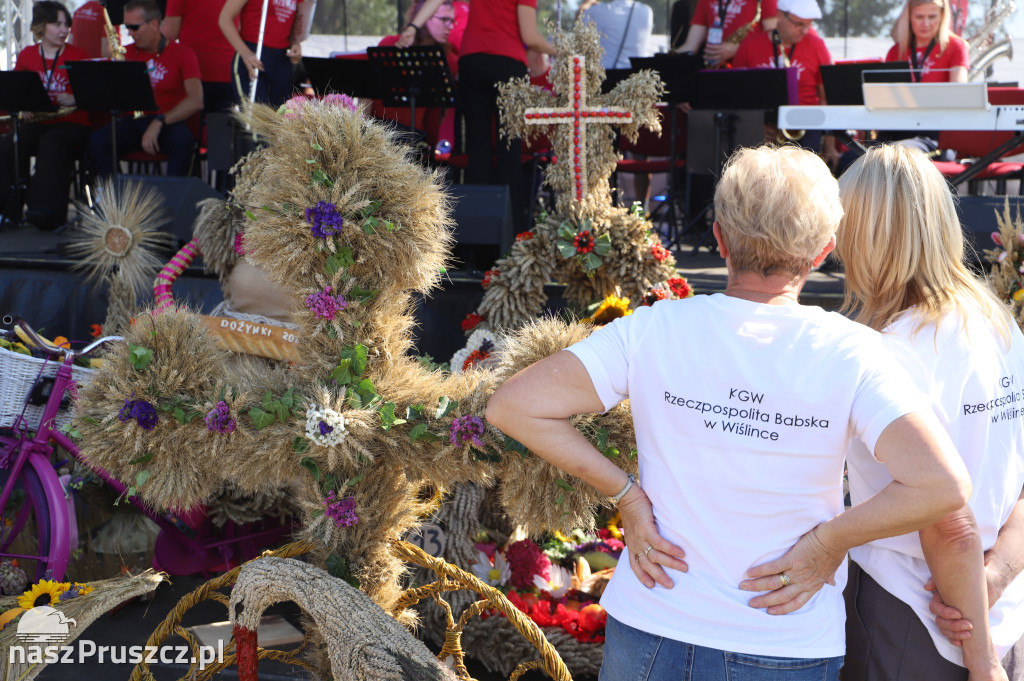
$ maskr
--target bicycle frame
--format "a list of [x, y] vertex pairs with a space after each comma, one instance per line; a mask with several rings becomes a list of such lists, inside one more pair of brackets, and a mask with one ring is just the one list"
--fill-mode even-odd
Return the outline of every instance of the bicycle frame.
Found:
[[[54, 427], [64, 394], [75, 387], [72, 371], [75, 354], [68, 351], [54, 378], [54, 386], [44, 408], [39, 428], [33, 437], [28, 438], [25, 429], [16, 429], [13, 436], [0, 435], [0, 466], [8, 469], [10, 474], [0, 495], [0, 510], [5, 507], [25, 465], [32, 466], [41, 483], [51, 519], [50, 544], [47, 557], [9, 554], [3, 556], [45, 561], [54, 579], [62, 580], [70, 555], [72, 534], [68, 515], [61, 501], [66, 499], [68, 494], [61, 484], [51, 462], [52, 449], [51, 441], [61, 446], [77, 459], [85, 464], [119, 495], [125, 498], [160, 527], [161, 531], [157, 541], [164, 547], [164, 562], [169, 558], [176, 559], [180, 570], [173, 569], [173, 565], [164, 564], [159, 567], [175, 574], [208, 573], [257, 554], [264, 541], [273, 541], [284, 538], [292, 529], [287, 526], [278, 526], [254, 532], [235, 534], [236, 526], [231, 522], [224, 527], [227, 538], [211, 541], [202, 532], [194, 532], [173, 514], [159, 514], [136, 496], [127, 496], [127, 487], [104, 470], [91, 465], [83, 458], [77, 445], [64, 433]], [[14, 526], [11, 533], [16, 534], [22, 528]], [[193, 565], [198, 567], [194, 570], [187, 569]], [[22, 514], [22, 523], [28, 517]]]

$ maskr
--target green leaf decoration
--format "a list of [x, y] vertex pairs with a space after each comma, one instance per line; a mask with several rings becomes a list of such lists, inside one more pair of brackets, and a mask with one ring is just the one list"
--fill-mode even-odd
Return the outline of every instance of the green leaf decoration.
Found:
[[620, 453], [619, 449], [613, 446], [609, 446], [603, 450], [602, 449], [602, 453], [606, 458], [613, 459], [618, 457]]
[[255, 213], [248, 209], [247, 208], [244, 212], [245, 216], [249, 219], [253, 221], [257, 220]]
[[[322, 476], [321, 470], [317, 462], [313, 458], [306, 457], [301, 460], [300, 465], [310, 471], [314, 479], [318, 484], [321, 480]], [[294, 440], [293, 445], [294, 447]]]
[[607, 446], [609, 431], [605, 428], [601, 428], [596, 431], [596, 447], [599, 451], [603, 451]]
[[129, 465], [134, 465], [147, 463], [154, 458], [154, 452], [150, 452], [137, 459], [129, 461]]
[[141, 371], [147, 368], [153, 360], [153, 351], [143, 346], [133, 344], [129, 343], [130, 360], [133, 367], [136, 371]]
[[179, 424], [183, 424], [186, 423], [186, 419], [184, 410], [180, 407], [176, 407], [173, 411], [173, 415]]
[[575, 489], [572, 485], [562, 478], [558, 478], [556, 481], [557, 486], [562, 489], [569, 491], [575, 491]]
[[361, 377], [365, 371], [367, 360], [367, 347], [358, 343], [357, 345], [347, 347], [343, 349], [340, 355], [342, 360], [348, 359], [351, 360], [350, 370], [354, 376]]
[[567, 241], [571, 243], [574, 240], [577, 232], [569, 221], [565, 221], [560, 224], [558, 231], [558, 235], [560, 239]]
[[388, 431], [394, 426], [408, 423], [405, 419], [396, 418], [395, 412], [396, 404], [393, 402], [385, 402], [378, 410], [382, 423], [383, 430]]
[[458, 400], [453, 400], [445, 396], [441, 396], [438, 401], [438, 407], [435, 413], [435, 419], [440, 419], [445, 417], [452, 413], [452, 412], [458, 405]]
[[501, 457], [499, 453], [489, 451], [481, 450], [471, 445], [470, 450], [475, 461], [482, 461], [492, 463], [501, 463]]
[[310, 443], [307, 438], [301, 436], [297, 436], [293, 438], [291, 445], [292, 449], [297, 453], [303, 453], [309, 450]]
[[428, 442], [432, 442], [440, 440], [440, 436], [428, 430], [428, 427], [426, 423], [419, 423], [411, 429], [409, 435], [411, 443], [419, 440], [423, 440]]
[[373, 299], [378, 294], [378, 290], [363, 289], [357, 285], [352, 288], [350, 292], [350, 297], [354, 300], [364, 305]]
[[605, 233], [596, 238], [594, 244], [594, 252], [598, 255], [603, 257], [609, 253], [612, 245], [611, 234]]
[[332, 474], [324, 477], [321, 484], [321, 489], [325, 495], [332, 490], [336, 491], [338, 487], [338, 481], [337, 476]]
[[421, 420], [423, 417], [423, 413], [424, 405], [420, 404], [421, 405], [411, 405], [406, 407], [406, 419], [410, 422]]
[[305, 159], [305, 163], [310, 164], [315, 164], [318, 162], [314, 159]]
[[576, 253], [576, 246], [571, 242], [559, 240], [560, 241], [556, 241], [556, 246], [561, 257], [566, 258], [573, 257]]
[[377, 200], [372, 200], [360, 211], [359, 216], [362, 218], [368, 218], [381, 209], [382, 205], [381, 201]]
[[283, 423], [287, 422], [289, 417], [290, 411], [283, 403], [279, 401], [275, 401], [274, 406], [274, 412], [276, 415], [278, 420]]
[[527, 448], [522, 444], [516, 440], [506, 435], [504, 438], [504, 451], [509, 451], [521, 453], [521, 456], [525, 458], [529, 453]]
[[586, 254], [583, 259], [583, 269], [586, 271], [592, 271], [598, 269], [603, 263], [600, 257], [592, 252]]
[[295, 396], [294, 392], [294, 388], [289, 388], [280, 399], [280, 402], [289, 409], [293, 408], [296, 404]]
[[364, 405], [369, 403], [379, 396], [371, 380], [369, 379], [362, 379], [356, 387], [355, 390]]
[[311, 147], [315, 150], [319, 151], [323, 151], [323, 147], [320, 145], [315, 141], [311, 141]]
[[252, 420], [254, 425], [257, 430], [264, 428], [272, 424], [275, 420], [275, 415], [262, 410], [258, 407], [252, 407], [248, 410], [248, 414]]
[[632, 459], [636, 459], [638, 455], [638, 451], [635, 449], [631, 449], [629, 454], [629, 458]]
[[560, 505], [564, 503], [565, 497], [564, 493], [559, 493], [554, 501], [555, 505]]
[[263, 409], [268, 411], [272, 409], [273, 399], [273, 395], [271, 391], [267, 391], [262, 398], [261, 405]]
[[363, 478], [365, 474], [360, 474], [350, 479], [345, 482], [345, 486], [352, 487], [358, 484]]
[[346, 359], [342, 359], [332, 372], [329, 378], [334, 381], [339, 385], [347, 385], [351, 383], [354, 378], [351, 371], [352, 360], [347, 358]]
[[326, 188], [333, 188], [334, 184], [333, 180], [321, 169], [318, 168], [313, 171], [311, 178], [311, 186], [314, 184], [318, 184]]
[[143, 470], [136, 473], [135, 479], [136, 487], [142, 487], [149, 478], [151, 477], [152, 473], [147, 470]]

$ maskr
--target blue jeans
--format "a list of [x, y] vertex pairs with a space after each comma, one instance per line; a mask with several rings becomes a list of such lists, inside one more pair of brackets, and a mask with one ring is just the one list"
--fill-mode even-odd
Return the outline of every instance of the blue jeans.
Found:
[[686, 643], [643, 632], [608, 616], [603, 661], [598, 681], [838, 681], [839, 671], [843, 664], [843, 657], [808, 659], [775, 657], [728, 652]]

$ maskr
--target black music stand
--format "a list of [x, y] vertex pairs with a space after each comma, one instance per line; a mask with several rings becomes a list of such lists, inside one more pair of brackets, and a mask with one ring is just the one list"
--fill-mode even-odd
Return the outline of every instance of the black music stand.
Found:
[[631, 57], [630, 62], [634, 72], [644, 69], [654, 70], [665, 85], [664, 100], [668, 104], [669, 116], [669, 179], [666, 191], [666, 201], [661, 205], [666, 206], [667, 235], [671, 245], [676, 244], [685, 230], [677, 232], [676, 227], [675, 192], [678, 105], [689, 100], [688, 94], [693, 92], [697, 84], [696, 80], [698, 72], [704, 67], [701, 56], [690, 54], [666, 54], [662, 53], [649, 57]]
[[303, 57], [302, 62], [311, 85], [318, 94], [343, 93], [353, 97], [373, 99], [378, 97], [380, 88], [373, 75], [373, 67], [369, 59], [325, 58]]
[[146, 62], [130, 61], [125, 62], [80, 61], [67, 64], [69, 75], [78, 108], [87, 111], [108, 112], [111, 118], [113, 174], [117, 176], [119, 168], [116, 137], [116, 121], [123, 113], [135, 111], [156, 112], [157, 108]]
[[13, 176], [14, 184], [11, 194], [1, 216], [12, 222], [20, 222], [22, 215], [23, 193], [22, 179], [20, 175], [20, 156], [19, 149], [20, 127], [20, 114], [26, 112], [36, 113], [57, 111], [57, 107], [51, 101], [37, 72], [32, 71], [0, 72], [0, 109], [10, 112], [13, 123], [12, 137], [14, 172]]
[[[740, 146], [754, 146], [764, 138], [763, 128], [765, 116], [780, 106], [797, 104], [797, 68], [790, 67], [785, 69], [724, 69], [700, 71], [697, 75], [688, 134], [687, 196], [689, 204], [692, 175], [702, 169], [704, 174], [719, 175], [723, 164], [733, 150]], [[701, 220], [714, 215], [713, 202], [709, 204], [697, 214], [679, 235], [679, 239]], [[712, 233], [713, 218], [691, 251], [696, 254]], [[701, 122], [707, 123], [706, 130], [702, 130]]]
[[412, 46], [407, 48], [389, 47], [373, 47], [366, 49], [375, 80], [380, 84], [380, 97], [385, 106], [410, 108], [410, 125], [415, 128], [415, 115], [417, 106], [448, 108], [455, 106], [455, 94], [454, 81], [442, 46]]
[[901, 62], [859, 62], [828, 65], [821, 65], [820, 69], [825, 98], [829, 105], [864, 105], [863, 90], [863, 83], [872, 82], [911, 82], [910, 64], [906, 61]]

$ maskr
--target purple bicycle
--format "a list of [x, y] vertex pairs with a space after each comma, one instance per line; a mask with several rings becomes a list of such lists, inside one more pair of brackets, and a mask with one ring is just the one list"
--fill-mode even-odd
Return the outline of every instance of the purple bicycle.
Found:
[[[71, 554], [79, 546], [73, 499], [53, 467], [58, 445], [75, 458], [86, 463], [68, 433], [70, 400], [75, 397], [78, 383], [87, 380], [92, 371], [75, 365], [75, 359], [87, 356], [105, 343], [125, 340], [115, 336], [100, 338], [79, 351], [58, 347], [42, 338], [24, 321], [5, 316], [0, 336], [15, 343], [21, 336], [43, 357], [39, 358], [0, 348], [0, 549], [0, 559], [15, 559], [33, 582], [43, 578], [63, 580]], [[161, 528], [155, 544], [154, 568], [177, 575], [201, 573], [205, 576], [231, 568], [259, 554], [264, 547], [287, 539], [292, 527], [269, 518], [239, 526], [230, 521], [216, 528], [200, 506], [181, 514], [159, 514], [135, 496], [126, 496], [127, 487], [103, 470], [89, 466], [98, 477], [155, 522]], [[22, 331], [6, 330], [13, 325]]]

